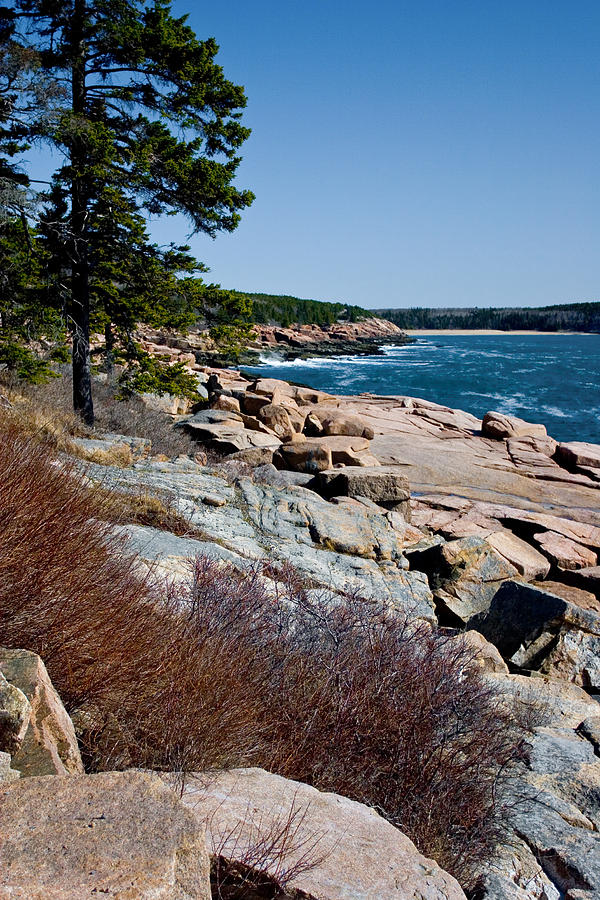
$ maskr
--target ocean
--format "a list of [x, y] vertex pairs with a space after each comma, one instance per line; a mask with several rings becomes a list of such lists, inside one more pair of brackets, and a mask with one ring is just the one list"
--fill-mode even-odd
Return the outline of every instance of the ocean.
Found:
[[418, 336], [415, 343], [403, 346], [387, 346], [382, 356], [349, 356], [288, 361], [266, 356], [259, 367], [245, 368], [249, 372], [292, 381], [337, 394], [355, 394], [369, 392], [380, 395], [406, 395], [422, 398], [455, 408], [460, 408], [481, 417], [490, 409], [544, 424], [549, 434], [559, 441], [587, 441], [600, 444], [600, 335], [574, 334], [519, 335], [515, 334], [455, 335]]

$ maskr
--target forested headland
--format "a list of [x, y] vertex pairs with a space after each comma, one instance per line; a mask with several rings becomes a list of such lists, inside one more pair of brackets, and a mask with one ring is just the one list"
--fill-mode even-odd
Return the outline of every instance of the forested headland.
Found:
[[294, 324], [304, 324], [331, 325], [340, 320], [354, 322], [364, 318], [374, 317], [376, 313], [358, 306], [337, 302], [318, 301], [311, 299], [302, 299], [287, 295], [276, 295], [265, 293], [255, 293], [237, 292], [252, 302], [252, 320], [258, 324], [275, 324], [288, 327]]

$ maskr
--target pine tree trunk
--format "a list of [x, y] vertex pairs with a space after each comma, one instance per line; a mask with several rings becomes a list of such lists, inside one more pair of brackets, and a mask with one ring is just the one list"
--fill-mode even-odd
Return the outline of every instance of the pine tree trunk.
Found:
[[[94, 416], [92, 396], [89, 333], [90, 300], [88, 246], [86, 222], [87, 210], [87, 195], [84, 171], [86, 160], [85, 138], [82, 128], [76, 125], [71, 150], [72, 179], [71, 190], [72, 264], [71, 293], [71, 323], [73, 338], [72, 364], [73, 368], [73, 407], [87, 425], [94, 425]], [[86, 106], [84, 22], [85, 18], [85, 0], [75, 0], [71, 25], [74, 62], [72, 72], [72, 105], [75, 116], [85, 117]]]

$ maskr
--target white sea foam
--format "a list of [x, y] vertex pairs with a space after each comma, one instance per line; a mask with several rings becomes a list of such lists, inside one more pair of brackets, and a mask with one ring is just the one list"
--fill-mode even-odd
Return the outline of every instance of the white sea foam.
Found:
[[548, 415], [558, 418], [573, 418], [572, 414], [566, 411], [555, 406], [542, 406], [542, 411]]

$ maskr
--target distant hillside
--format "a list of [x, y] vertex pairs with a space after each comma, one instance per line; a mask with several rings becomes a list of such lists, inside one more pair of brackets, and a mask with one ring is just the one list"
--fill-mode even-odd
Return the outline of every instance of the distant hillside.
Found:
[[261, 293], [255, 293], [235, 292], [251, 298], [253, 302], [253, 320], [259, 324], [274, 324], [288, 327], [293, 324], [313, 324], [322, 325], [333, 324], [339, 320], [355, 322], [359, 319], [372, 317], [376, 315], [373, 311], [338, 302], [327, 302], [308, 299], [302, 299], [286, 295], [273, 295]]
[[532, 330], [552, 332], [561, 331], [590, 332], [600, 333], [600, 301], [558, 305], [536, 308], [447, 308], [433, 309], [421, 308], [372, 310], [375, 314], [391, 321], [403, 329], [444, 329], [448, 328], [471, 329]]

